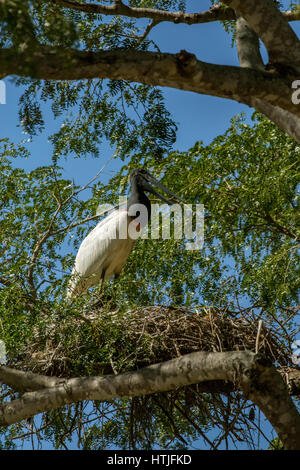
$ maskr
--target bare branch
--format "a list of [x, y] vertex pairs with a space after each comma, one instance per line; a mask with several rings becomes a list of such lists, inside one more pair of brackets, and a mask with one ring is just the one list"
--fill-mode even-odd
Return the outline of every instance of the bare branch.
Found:
[[76, 80], [88, 78], [106, 78], [133, 81], [158, 86], [169, 87], [236, 100], [248, 104], [249, 98], [259, 98], [288, 111], [300, 117], [300, 107], [291, 102], [291, 89], [287, 81], [269, 74], [254, 70], [244, 70], [239, 67], [215, 65], [197, 60], [195, 56], [185, 51], [175, 54], [161, 53], [145, 51], [126, 51], [117, 49], [109, 51], [89, 52], [71, 49], [44, 47], [37, 52], [29, 56], [25, 54], [16, 54], [16, 50], [5, 49], [0, 52], [1, 75], [15, 74], [34, 78], [58, 80]]
[[137, 45], [140, 45], [146, 38], [154, 27], [158, 25], [159, 23], [160, 22], [154, 20], [150, 23], [149, 23], [145, 30], [143, 34], [139, 37]]
[[256, 340], [255, 352], [258, 353], [259, 349], [259, 345], [260, 335], [263, 323], [262, 324], [262, 320], [259, 320], [258, 327], [257, 335]]
[[[286, 449], [300, 449], [300, 417], [294, 404], [289, 396], [287, 388], [280, 374], [259, 355], [248, 351], [235, 351], [218, 353], [196, 352], [162, 363], [152, 365], [137, 371], [99, 377], [83, 377], [68, 379], [57, 385], [26, 393], [20, 398], [7, 403], [3, 403], [0, 408], [0, 425], [9, 425], [20, 421], [41, 412], [57, 408], [69, 403], [85, 400], [98, 400], [102, 401], [150, 394], [158, 392], [163, 392], [187, 385], [214, 380], [221, 380], [230, 381], [260, 408], [276, 430]], [[39, 378], [33, 377], [35, 384], [39, 385]], [[7, 373], [6, 367], [4, 373]]]
[[257, 35], [249, 26], [245, 19], [239, 16], [236, 23], [236, 42], [239, 61], [241, 67], [245, 67], [259, 70], [264, 71], [265, 69], [259, 48], [259, 39]]
[[2, 365], [0, 365], [0, 382], [4, 383], [12, 388], [16, 391], [22, 391], [20, 392], [39, 390], [45, 388], [55, 387], [66, 380], [55, 377], [48, 377], [40, 374], [36, 374], [29, 371], [23, 371]]

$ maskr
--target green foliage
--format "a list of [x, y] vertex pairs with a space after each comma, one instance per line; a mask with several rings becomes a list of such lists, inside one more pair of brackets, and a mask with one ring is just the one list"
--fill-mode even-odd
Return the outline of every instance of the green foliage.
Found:
[[0, 10], [1, 22], [0, 36], [1, 46], [12, 46], [18, 49], [18, 48], [25, 49], [29, 47], [32, 47], [35, 41], [35, 32], [30, 13], [28, 2], [23, 2], [21, 3], [14, 0], [9, 0], [5, 2], [1, 2]]
[[185, 11], [186, 5], [186, 1], [184, 0], [145, 0], [139, 1], [141, 0], [130, 0], [129, 5], [133, 7], [140, 7], [157, 9], [166, 10]]
[[283, 445], [279, 438], [276, 438], [272, 440], [270, 444], [269, 450], [284, 450]]
[[88, 154], [98, 156], [101, 143], [109, 142], [118, 147], [118, 156], [124, 159], [134, 152], [151, 153], [159, 148], [159, 157], [172, 147], [176, 139], [177, 127], [165, 107], [162, 92], [150, 86], [134, 84], [119, 81], [91, 80], [75, 82], [55, 82], [19, 79], [17, 84], [24, 85], [28, 83], [28, 87], [20, 99], [20, 107], [19, 111], [20, 123], [26, 133], [32, 136], [44, 129], [42, 104], [51, 101], [51, 107], [55, 118], [59, 118], [62, 114], [67, 112], [67, 116], [61, 122], [59, 130], [49, 137], [49, 141], [53, 143], [53, 161], [56, 162], [61, 156], [73, 155], [77, 157]]
[[[0, 141], [0, 337], [5, 343], [9, 364], [18, 367], [30, 368], [35, 361], [43, 364], [44, 357], [29, 357], [33, 343], [45, 355], [62, 349], [65, 358], [54, 370], [45, 366], [45, 373], [91, 375], [107, 372], [107, 366], [130, 371], [141, 348], [151, 362], [153, 346], [145, 337], [137, 346], [129, 329], [123, 329], [112, 320], [111, 311], [121, 319], [130, 319], [130, 310], [149, 305], [183, 306], [193, 309], [205, 305], [228, 309], [238, 314], [247, 309], [284, 324], [284, 333], [289, 332], [295, 318], [300, 279], [297, 258], [299, 243], [299, 227], [297, 189], [299, 178], [299, 146], [265, 118], [255, 114], [253, 125], [246, 125], [241, 117], [235, 118], [227, 132], [208, 145], [198, 142], [187, 152], [174, 151], [177, 127], [165, 105], [163, 93], [151, 86], [114, 80], [48, 81], [19, 78], [14, 83], [23, 87], [19, 110], [20, 126], [31, 137], [47, 129], [44, 120], [45, 110], [50, 106], [58, 127], [48, 139], [53, 148], [53, 164], [27, 172], [18, 167], [18, 158], [28, 158], [29, 154], [22, 145], [13, 145], [6, 138]], [[1, 431], [0, 449], [10, 449], [36, 432], [37, 440], [48, 440], [55, 449], [66, 448], [76, 440], [78, 447], [85, 449], [105, 449], [114, 446], [126, 449], [155, 448], [187, 448], [219, 422], [223, 438], [233, 409], [243, 419], [242, 409], [247, 406], [238, 395], [211, 399], [209, 395], [181, 391], [106, 403], [78, 403], [45, 413], [29, 423], [19, 423]], [[66, 288], [76, 252], [82, 240], [99, 219], [91, 219], [100, 203], [116, 203], [128, 190], [128, 175], [131, 169], [143, 165], [189, 205], [204, 204], [205, 212], [204, 246], [199, 250], [188, 250], [186, 239], [139, 240], [119, 279], [105, 285], [106, 307], [95, 321], [82, 321], [99, 295], [96, 287], [72, 303], [66, 302]], [[36, 47], [75, 48], [94, 52], [115, 49], [160, 51], [154, 42], [143, 36], [146, 26], [144, 21], [87, 14], [48, 3], [8, 0], [0, 4], [0, 41], [2, 47], [34, 53]], [[101, 155], [101, 145], [108, 143], [117, 149], [117, 155], [126, 165], [105, 185], [94, 181], [88, 201], [84, 191], [62, 176], [61, 157], [71, 155], [79, 158]], [[129, 0], [132, 6], [185, 11], [185, 2], [181, 0]], [[8, 387], [0, 385], [1, 400], [6, 401], [19, 396]], [[164, 357], [164, 344], [158, 336], [155, 346], [157, 355]], [[235, 35], [234, 22], [224, 22], [225, 30]], [[274, 440], [271, 448], [280, 448], [280, 443]], [[238, 434], [247, 440], [247, 431]], [[105, 341], [99, 340], [99, 328]]]

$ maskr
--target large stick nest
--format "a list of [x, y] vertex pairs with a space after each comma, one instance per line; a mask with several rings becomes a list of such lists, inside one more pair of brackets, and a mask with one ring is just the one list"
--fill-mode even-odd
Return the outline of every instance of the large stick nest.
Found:
[[192, 309], [181, 307], [149, 306], [121, 313], [120, 311], [107, 312], [102, 310], [79, 316], [69, 315], [62, 318], [56, 317], [49, 319], [46, 329], [42, 323], [33, 330], [33, 334], [18, 362], [17, 366], [39, 373], [61, 377], [84, 375], [94, 375], [118, 373], [144, 367], [151, 364], [169, 360], [194, 351], [220, 352], [238, 350], [259, 351], [272, 361], [284, 366], [290, 364], [290, 352], [274, 328], [264, 323], [260, 329], [258, 319], [248, 315], [236, 315], [215, 308], [203, 307]]

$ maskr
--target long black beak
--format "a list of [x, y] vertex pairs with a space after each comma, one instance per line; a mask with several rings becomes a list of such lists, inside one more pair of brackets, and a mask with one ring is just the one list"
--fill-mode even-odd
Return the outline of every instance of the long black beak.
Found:
[[152, 186], [153, 185], [154, 185], [178, 201], [183, 202], [184, 202], [180, 197], [176, 195], [167, 188], [161, 183], [154, 178], [153, 176], [149, 175], [146, 176], [147, 180], [145, 179], [143, 183], [143, 189], [149, 192], [150, 192], [159, 198], [163, 201], [169, 204], [173, 204], [173, 201], [170, 200], [166, 198], [157, 192]]

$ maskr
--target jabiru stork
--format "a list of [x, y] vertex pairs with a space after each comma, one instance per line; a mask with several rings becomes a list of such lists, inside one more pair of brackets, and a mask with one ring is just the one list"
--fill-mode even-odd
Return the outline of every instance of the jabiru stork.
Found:
[[116, 210], [97, 224], [95, 228], [88, 234], [81, 244], [76, 257], [74, 266], [69, 283], [67, 295], [70, 298], [80, 295], [94, 285], [98, 284], [102, 285], [103, 280], [109, 280], [120, 275], [128, 257], [135, 246], [137, 236], [134, 234], [134, 230], [130, 230], [130, 225], [137, 232], [146, 226], [151, 217], [151, 205], [150, 201], [146, 195], [145, 191], [149, 192], [160, 198], [164, 202], [171, 204], [173, 203], [157, 192], [151, 185], [154, 185], [172, 197], [182, 202], [182, 200], [158, 181], [145, 169], [137, 168], [131, 172], [130, 177], [131, 193], [125, 208]]

